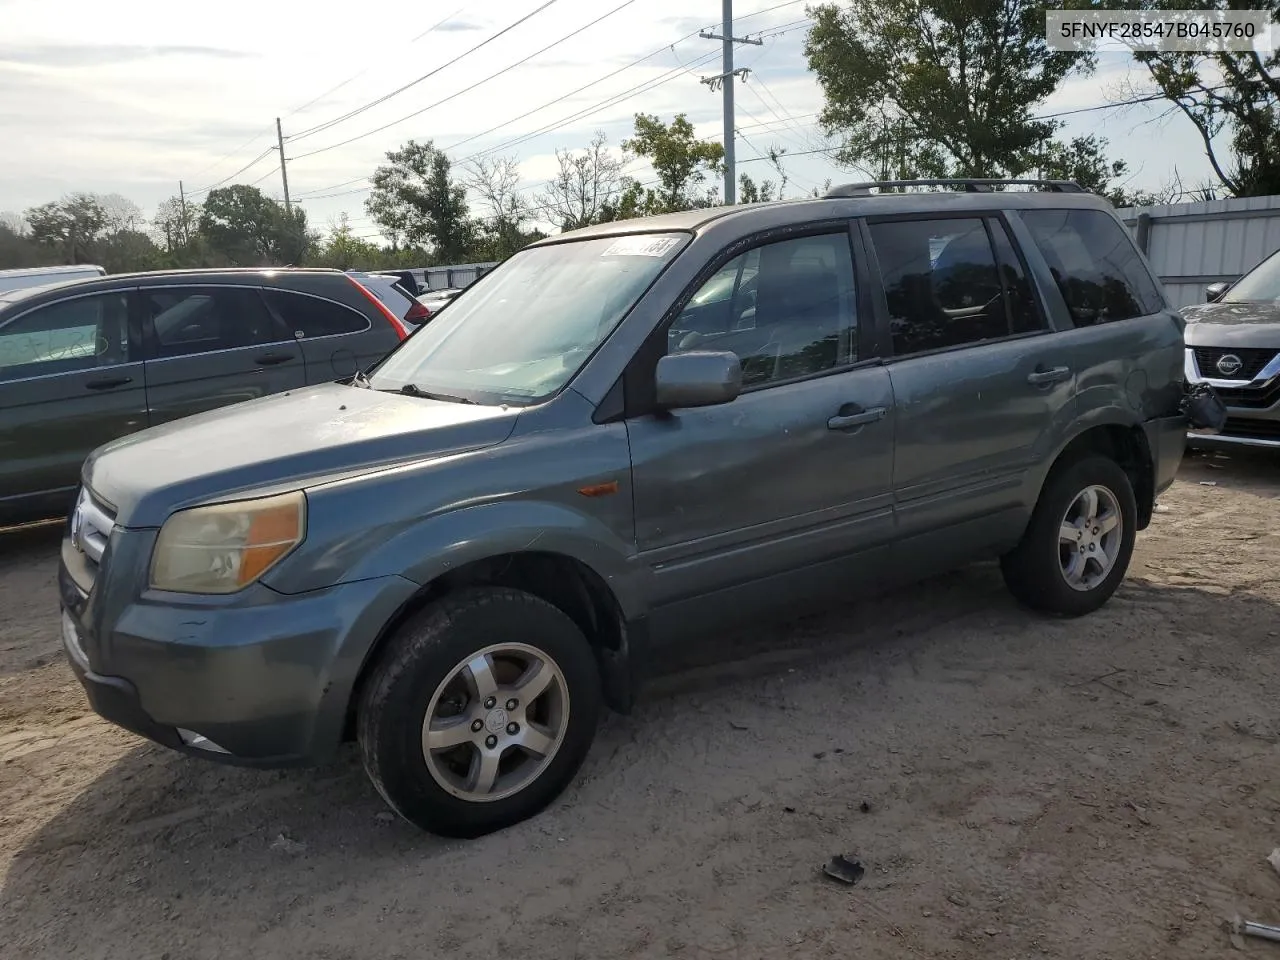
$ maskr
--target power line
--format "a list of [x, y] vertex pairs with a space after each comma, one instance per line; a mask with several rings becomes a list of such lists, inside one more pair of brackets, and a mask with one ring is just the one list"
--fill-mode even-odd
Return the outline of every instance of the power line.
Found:
[[[218, 166], [234, 155], [239, 153], [253, 142], [261, 137], [261, 130], [253, 135], [243, 143], [236, 147], [220, 158], [202, 168], [191, 175], [193, 177], [198, 177], [205, 172]], [[269, 133], [272, 128], [269, 126], [267, 129]]]
[[211, 185], [191, 192], [187, 196], [193, 196], [206, 193], [227, 183], [259, 163], [263, 159], [276, 151], [276, 146], [270, 146], [265, 150], [234, 173]]
[[381, 132], [422, 114], [467, 93], [516, 68], [576, 36], [633, 4], [637, 0], [625, 0], [621, 4], [594, 20], [506, 67], [497, 71], [469, 86], [429, 105], [376, 128], [331, 145], [291, 158], [296, 160], [311, 156], [344, 146]]
[[[717, 52], [709, 52], [688, 63], [666, 71], [655, 78], [645, 82], [529, 133], [517, 136], [494, 146], [474, 153], [457, 162], [464, 163], [482, 156], [487, 156], [523, 143], [538, 136], [554, 131], [579, 120], [584, 119], [619, 103], [672, 81], [694, 68], [704, 65], [719, 56]], [[484, 136], [493, 131], [571, 97], [582, 90], [622, 71], [618, 70], [610, 74], [509, 121], [482, 133], [474, 135], [447, 147], [446, 151], [454, 150], [459, 146]], [[674, 44], [670, 44], [626, 66], [630, 67], [668, 49]]]
[[[335, 85], [311, 100], [285, 114], [283, 119], [287, 119], [298, 113], [302, 112], [369, 72], [375, 66], [372, 64], [355, 74]], [[452, 13], [434, 24], [410, 40], [407, 45], [412, 45], [442, 26], [466, 8], [466, 3]]]
[[447, 62], [410, 82], [372, 101], [341, 116], [317, 125], [290, 137], [291, 142], [305, 138], [344, 122], [397, 96], [463, 59], [531, 19], [559, 0], [545, 0], [540, 6], [480, 42]]

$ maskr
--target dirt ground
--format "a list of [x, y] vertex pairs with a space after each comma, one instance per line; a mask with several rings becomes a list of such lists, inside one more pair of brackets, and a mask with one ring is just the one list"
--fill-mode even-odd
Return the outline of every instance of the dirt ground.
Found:
[[[577, 784], [543, 816], [478, 842], [439, 841], [389, 817], [351, 753], [324, 770], [273, 772], [235, 770], [169, 753], [96, 720], [57, 650], [54, 528], [0, 535], [0, 956], [18, 958], [481, 958], [766, 957], [1200, 958], [1229, 952], [1224, 915], [1280, 923], [1280, 879], [1264, 859], [1279, 842], [1280, 639], [1280, 457], [1191, 457], [1140, 544], [1127, 582], [1104, 611], [1074, 623], [1040, 620], [1013, 605], [989, 564], [871, 603], [836, 609], [767, 631], [717, 638], [657, 683], [631, 718], [609, 717]], [[859, 857], [867, 873], [852, 889], [823, 878], [818, 867], [835, 852]], [[1250, 940], [1246, 953], [1280, 956], [1280, 945]]]

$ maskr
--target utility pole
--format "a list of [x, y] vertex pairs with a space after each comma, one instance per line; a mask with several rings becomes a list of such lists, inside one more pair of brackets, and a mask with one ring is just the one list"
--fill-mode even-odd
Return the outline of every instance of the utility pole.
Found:
[[290, 218], [292, 213], [287, 176], [286, 160], [284, 147], [284, 143], [280, 118], [276, 118], [277, 131], [278, 135], [278, 146], [280, 158], [280, 168], [282, 177], [284, 200], [286, 211]]
[[179, 226], [179, 235], [184, 246], [189, 241], [188, 232], [188, 217], [183, 180], [179, 180], [179, 187], [180, 206], [181, 220]]
[[722, 0], [722, 34], [718, 35], [705, 31], [699, 33], [703, 39], [722, 40], [722, 74], [716, 77], [703, 78], [701, 82], [705, 83], [714, 91], [717, 85], [721, 86], [723, 95], [723, 139], [725, 170], [724, 178], [725, 203], [731, 205], [736, 202], [735, 137], [734, 106], [734, 81], [735, 73], [745, 80], [749, 70], [745, 68], [734, 69], [734, 42], [762, 46], [762, 39], [736, 38], [732, 36], [733, 24], [732, 0]]

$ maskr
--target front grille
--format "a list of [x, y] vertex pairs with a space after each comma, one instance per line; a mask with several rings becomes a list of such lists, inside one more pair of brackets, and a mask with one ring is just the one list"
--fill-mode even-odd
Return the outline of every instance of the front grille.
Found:
[[[1274, 348], [1240, 348], [1194, 347], [1193, 351], [1200, 375], [1208, 379], [1253, 380], [1280, 351]], [[1238, 358], [1242, 365], [1238, 371], [1228, 374], [1219, 370], [1217, 365], [1222, 356], [1233, 356]]]
[[1217, 394], [1228, 407], [1251, 409], [1268, 409], [1280, 401], [1280, 376], [1268, 381], [1260, 387], [1214, 387]]
[[1271, 440], [1280, 440], [1280, 421], [1270, 420], [1258, 420], [1243, 418], [1228, 418], [1224, 427], [1221, 432], [1224, 436]]
[[72, 545], [82, 552], [94, 567], [100, 564], [115, 521], [115, 514], [110, 508], [92, 495], [88, 488], [82, 488], [70, 520], [70, 530]]

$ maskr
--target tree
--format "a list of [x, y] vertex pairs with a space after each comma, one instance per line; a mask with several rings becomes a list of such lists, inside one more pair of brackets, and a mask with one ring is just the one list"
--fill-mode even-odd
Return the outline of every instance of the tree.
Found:
[[701, 189], [708, 175], [718, 175], [723, 171], [724, 149], [720, 144], [698, 140], [694, 135], [694, 128], [683, 113], [678, 115], [666, 126], [655, 116], [639, 113], [635, 117], [635, 132], [633, 137], [623, 142], [623, 149], [649, 161], [659, 180], [659, 190], [643, 189], [632, 179], [626, 180], [619, 205], [624, 211], [634, 207], [644, 215], [685, 210], [714, 205], [718, 199], [718, 188]]
[[305, 211], [296, 206], [290, 215], [277, 203], [253, 186], [236, 184], [209, 191], [205, 199], [199, 222], [199, 231], [213, 253], [238, 266], [267, 265], [295, 265], [301, 263], [314, 239], [308, 230]]
[[380, 267], [381, 253], [378, 247], [369, 241], [355, 236], [346, 213], [342, 213], [331, 225], [329, 236], [317, 247], [313, 260], [315, 265], [345, 270], [356, 269], [374, 269]]
[[88, 193], [73, 193], [58, 201], [54, 201], [26, 210], [23, 216], [28, 226], [28, 235], [35, 244], [57, 252], [62, 262], [70, 264], [85, 262], [90, 258], [90, 246], [102, 233], [107, 216], [96, 196]]
[[778, 174], [778, 181], [764, 180], [758, 185], [746, 172], [739, 175], [739, 202], [743, 204], [769, 201], [782, 198], [788, 181], [788, 176], [781, 162], [786, 152], [786, 147], [771, 146], [764, 157]]
[[622, 189], [624, 159], [616, 157], [609, 150], [605, 134], [598, 130], [588, 146], [578, 154], [562, 148], [555, 151], [559, 170], [539, 195], [539, 202], [547, 213], [542, 219], [559, 224], [562, 230], [567, 231], [614, 219], [612, 208]]
[[[1168, 51], [1135, 51], [1134, 58], [1145, 67], [1160, 92], [1191, 122], [1202, 140], [1206, 157], [1223, 186], [1234, 196], [1256, 196], [1280, 193], [1280, 51], [1273, 50], [1262, 54], [1252, 51], [1192, 52]], [[1246, 5], [1226, 0], [1137, 0], [1126, 3], [1083, 2], [1081, 6], [1102, 8], [1125, 7], [1153, 10], [1211, 10], [1244, 9]], [[1280, 1], [1272, 0], [1249, 9], [1268, 9], [1273, 24], [1280, 20]], [[1225, 141], [1218, 135], [1229, 134]]]
[[163, 242], [166, 250], [171, 253], [189, 245], [196, 238], [202, 213], [201, 205], [192, 201], [184, 202], [182, 198], [175, 195], [159, 204], [152, 222], [152, 227], [157, 239]]
[[1092, 69], [1089, 53], [1050, 51], [1045, 37], [1044, 4], [1018, 0], [851, 0], [844, 9], [828, 2], [811, 10], [815, 23], [806, 40], [805, 54], [823, 89], [825, 103], [819, 119], [827, 134], [843, 139], [836, 159], [851, 166], [866, 166], [891, 178], [917, 176], [993, 177], [1022, 175], [1033, 167], [1042, 142], [1050, 141], [1058, 123], [1033, 119], [1032, 112], [1071, 72]]
[[420, 144], [411, 140], [400, 149], [386, 153], [387, 164], [379, 166], [372, 177], [373, 190], [365, 206], [371, 218], [382, 227], [393, 243], [429, 244], [434, 258], [439, 263], [461, 262], [466, 259], [474, 240], [475, 229], [471, 219], [464, 185], [454, 180], [448, 156], [430, 141]]
[[519, 165], [515, 157], [491, 159], [479, 158], [474, 162], [465, 182], [479, 197], [487, 214], [480, 223], [482, 253], [487, 259], [502, 260], [528, 244], [533, 238], [521, 230], [521, 225], [531, 218], [531, 206], [516, 189], [520, 181]]

